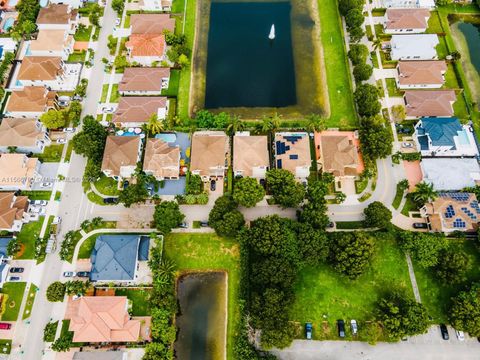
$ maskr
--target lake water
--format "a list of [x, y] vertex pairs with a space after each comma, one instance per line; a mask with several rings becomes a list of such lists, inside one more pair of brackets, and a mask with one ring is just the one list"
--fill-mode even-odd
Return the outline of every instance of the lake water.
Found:
[[[284, 107], [297, 104], [290, 18], [291, 6], [289, 2], [254, 3], [216, 2], [211, 3], [206, 80], [205, 107], [211, 109], [225, 107]], [[276, 38], [272, 41], [268, 40], [271, 24], [275, 25]]]
[[180, 313], [177, 317], [176, 322], [178, 330], [177, 340], [175, 344], [175, 355], [178, 360], [225, 360], [226, 306], [226, 298], [227, 294], [226, 283], [226, 274], [218, 272], [188, 274], [178, 279], [177, 294], [180, 306]]
[[464, 36], [467, 42], [471, 61], [479, 74], [480, 72], [480, 24], [476, 24], [465, 22], [459, 22], [457, 26]]

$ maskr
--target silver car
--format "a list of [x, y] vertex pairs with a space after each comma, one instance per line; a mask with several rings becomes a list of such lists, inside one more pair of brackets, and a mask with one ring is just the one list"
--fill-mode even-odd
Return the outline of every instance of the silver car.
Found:
[[350, 322], [351, 327], [352, 335], [355, 336], [358, 334], [358, 329], [356, 320], [352, 319]]

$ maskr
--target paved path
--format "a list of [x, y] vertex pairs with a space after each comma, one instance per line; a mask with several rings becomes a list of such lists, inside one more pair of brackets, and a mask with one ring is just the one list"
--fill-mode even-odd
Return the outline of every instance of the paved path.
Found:
[[414, 295], [415, 298], [417, 302], [422, 303], [421, 298], [416, 279], [413, 266], [410, 255], [406, 253], [406, 259], [408, 267], [409, 275]]

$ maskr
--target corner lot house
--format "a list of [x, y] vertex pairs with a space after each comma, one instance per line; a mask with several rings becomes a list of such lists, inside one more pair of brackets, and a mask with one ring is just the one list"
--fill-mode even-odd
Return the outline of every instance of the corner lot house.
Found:
[[456, 100], [456, 95], [454, 90], [423, 90], [421, 91], [405, 91], [404, 98], [406, 106], [406, 112], [407, 118], [428, 117], [452, 117], [454, 112], [453, 108], [453, 104]]
[[101, 169], [104, 174], [109, 177], [112, 177], [120, 182], [122, 180], [131, 178], [135, 170], [137, 164], [140, 160], [142, 147], [142, 142], [139, 136], [108, 136], [106, 142]]
[[138, 67], [134, 68], [126, 68], [117, 89], [121, 95], [157, 95], [157, 96], [161, 95], [162, 90], [168, 88], [170, 75], [170, 68], [151, 68]]
[[74, 41], [73, 36], [68, 34], [68, 31], [63, 29], [59, 30], [40, 30], [36, 40], [31, 40], [28, 49], [28, 55], [35, 56], [50, 56], [59, 57], [63, 60], [66, 61], [71, 53], [73, 53], [73, 49]]
[[441, 60], [437, 61], [399, 61], [397, 68], [398, 76], [397, 83], [397, 87], [401, 89], [428, 89], [441, 88], [445, 81], [444, 75], [447, 70], [447, 66], [445, 60]]
[[450, 233], [454, 231], [462, 231], [471, 232], [477, 230], [480, 219], [480, 209], [478, 201], [474, 193], [461, 193], [449, 192], [447, 193], [439, 193], [437, 199], [431, 203], [427, 203], [422, 207], [421, 212], [422, 216], [426, 218], [427, 222], [430, 226], [432, 231], [439, 232]]
[[173, 0], [140, 0], [139, 3], [140, 9], [146, 11], [171, 11], [172, 1]]
[[29, 204], [27, 196], [17, 196], [12, 192], [0, 192], [0, 231], [16, 232], [20, 231], [24, 223], [26, 223], [30, 220], [27, 211]]
[[430, 17], [430, 13], [429, 9], [418, 8], [406, 9], [394, 9], [390, 8], [386, 10], [385, 19], [385, 26], [384, 24], [385, 33], [390, 34], [417, 33], [424, 33], [428, 26], [428, 20]]
[[383, 6], [380, 7], [391, 8], [423, 8], [434, 9], [436, 5], [434, 0], [382, 0]]
[[130, 18], [131, 30], [132, 34], [163, 34], [164, 30], [169, 31], [173, 33], [175, 29], [175, 19], [171, 18], [169, 14], [150, 14], [132, 14]]
[[128, 312], [128, 300], [126, 296], [84, 296], [79, 299], [68, 302], [65, 318], [70, 320], [69, 331], [74, 332], [73, 342], [99, 343], [102, 342], [135, 342], [139, 340], [141, 324], [139, 320], [132, 320]]
[[267, 136], [250, 136], [248, 132], [238, 133], [234, 136], [233, 157], [233, 166], [234, 176], [251, 177], [258, 179], [265, 179], [267, 170], [269, 169], [270, 165], [268, 150], [268, 143]]
[[424, 158], [420, 163], [424, 181], [433, 184], [434, 189], [438, 191], [457, 191], [469, 187], [473, 187], [478, 184], [480, 184], [480, 167], [477, 160], [474, 158]]
[[283, 132], [275, 134], [274, 148], [275, 150], [275, 164], [276, 168], [290, 171], [298, 181], [304, 182], [310, 173], [311, 159], [309, 134], [305, 132]]
[[415, 137], [417, 144], [417, 148], [420, 149], [422, 156], [426, 156], [435, 157], [439, 156], [460, 157], [473, 157], [478, 155], [478, 149], [474, 137], [472, 128], [467, 125], [462, 125], [457, 118], [422, 118], [415, 126]]
[[16, 147], [16, 152], [27, 153], [42, 153], [46, 145], [47, 147], [51, 142], [46, 131], [41, 122], [35, 119], [13, 118], [4, 118], [0, 124], [0, 152], [3, 153], [8, 152], [8, 147]]
[[91, 255], [92, 269], [90, 273], [90, 280], [100, 282], [110, 282], [114, 281], [127, 282], [131, 282], [136, 280], [137, 267], [138, 261], [148, 261], [150, 238], [147, 236], [134, 234], [128, 235], [122, 234], [114, 235], [100, 235], [96, 240], [95, 246]]
[[192, 145], [190, 170], [192, 174], [200, 175], [204, 181], [207, 181], [211, 178], [223, 178], [224, 174], [228, 167], [227, 156], [229, 152], [229, 143], [228, 138], [224, 132], [220, 131], [201, 131], [199, 132], [195, 132], [192, 138]]
[[152, 66], [153, 63], [162, 61], [166, 59], [166, 46], [165, 36], [162, 34], [132, 34], [125, 45], [127, 49], [127, 57], [129, 62], [136, 62], [144, 66]]
[[73, 35], [77, 28], [79, 17], [77, 10], [72, 10], [70, 6], [66, 4], [50, 4], [49, 6], [41, 8], [37, 17], [36, 25], [39, 30], [64, 30]]
[[154, 176], [157, 180], [176, 180], [179, 178], [180, 168], [180, 147], [164, 141], [164, 140], [157, 138], [149, 138], [147, 140], [143, 165], [143, 169], [146, 174]]
[[140, 126], [145, 123], [155, 114], [159, 120], [165, 119], [167, 115], [169, 102], [167, 97], [121, 97], [116, 111], [113, 116], [113, 122], [120, 127], [133, 127]]
[[0, 190], [16, 191], [17, 190], [31, 190], [31, 187], [35, 178], [39, 176], [40, 161], [36, 158], [29, 158], [23, 154], [0, 154]]
[[10, 117], [19, 118], [38, 118], [45, 112], [55, 107], [57, 95], [55, 91], [50, 91], [46, 88], [42, 86], [26, 87], [22, 90], [12, 91], [11, 95], [8, 99], [5, 109], [5, 115]]
[[391, 60], [435, 60], [438, 58], [436, 50], [436, 46], [440, 43], [436, 34], [420, 34], [418, 35], [393, 35], [390, 42], [391, 48]]

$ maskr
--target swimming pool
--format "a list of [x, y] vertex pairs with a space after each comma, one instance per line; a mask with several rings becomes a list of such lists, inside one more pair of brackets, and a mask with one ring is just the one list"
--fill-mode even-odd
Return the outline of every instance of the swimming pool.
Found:
[[3, 31], [6, 32], [14, 25], [15, 19], [12, 17], [10, 17], [6, 19], [3, 26]]
[[163, 134], [159, 134], [155, 135], [155, 138], [160, 139], [168, 143], [172, 143], [176, 141], [176, 134], [174, 133], [161, 133]]

